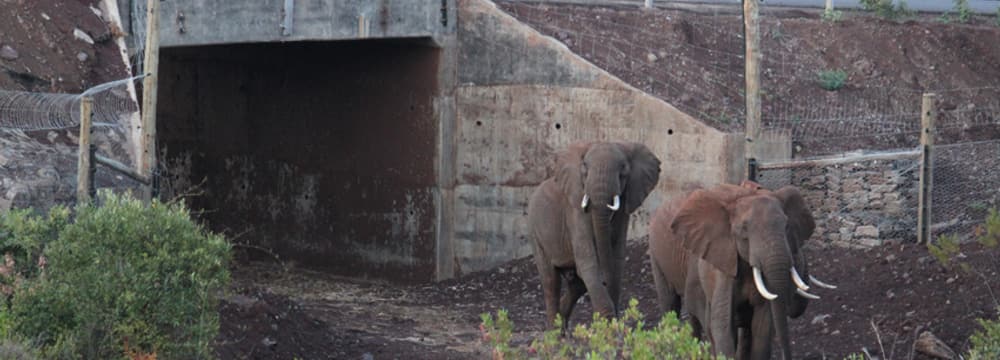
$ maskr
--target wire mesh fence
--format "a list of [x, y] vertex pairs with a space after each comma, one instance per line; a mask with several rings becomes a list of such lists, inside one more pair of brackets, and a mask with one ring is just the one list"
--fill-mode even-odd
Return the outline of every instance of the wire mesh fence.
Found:
[[935, 146], [932, 155], [932, 175], [933, 181], [931, 192], [930, 229], [932, 240], [944, 235], [957, 235], [961, 241], [974, 238], [990, 209], [1000, 209], [1000, 139], [991, 140], [968, 142]]

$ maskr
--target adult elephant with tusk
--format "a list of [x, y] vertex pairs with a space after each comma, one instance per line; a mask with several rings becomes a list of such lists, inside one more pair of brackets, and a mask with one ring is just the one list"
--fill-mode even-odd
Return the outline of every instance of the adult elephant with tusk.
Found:
[[801, 251], [804, 242], [811, 236], [815, 226], [814, 220], [797, 188], [787, 187], [773, 191], [748, 186], [720, 185], [710, 189], [697, 190], [682, 199], [665, 204], [654, 214], [650, 227], [650, 258], [662, 311], [680, 311], [682, 299], [692, 318], [692, 325], [699, 335], [704, 331], [716, 351], [731, 358], [742, 359], [770, 359], [772, 339], [776, 334], [785, 359], [791, 359], [790, 337], [786, 318], [801, 316], [810, 300], [819, 298], [812, 294], [813, 286], [830, 287], [808, 274], [807, 261]]
[[[607, 316], [617, 315], [630, 214], [637, 210], [658, 182], [660, 161], [645, 145], [634, 143], [587, 142], [573, 144], [558, 155], [554, 177], [545, 180], [530, 197], [528, 205], [529, 233], [533, 246], [534, 258], [540, 274], [549, 326], [553, 326], [557, 311], [563, 319], [564, 331], [568, 326], [568, 319], [577, 300], [585, 293], [589, 293], [595, 311]], [[567, 290], [560, 296], [563, 279], [567, 280]]]

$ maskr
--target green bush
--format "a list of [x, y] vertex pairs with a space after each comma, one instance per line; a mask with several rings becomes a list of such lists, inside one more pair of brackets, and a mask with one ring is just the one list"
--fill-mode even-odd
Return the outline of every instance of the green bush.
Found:
[[968, 0], [953, 0], [954, 4], [954, 10], [958, 15], [958, 20], [963, 23], [967, 23], [971, 20], [972, 14], [971, 8], [969, 7]]
[[24, 212], [14, 212], [4, 216], [1, 245], [25, 264], [19, 285], [15, 286], [7, 315], [0, 317], [0, 324], [8, 332], [32, 341], [40, 348], [44, 358], [116, 358], [146, 354], [168, 359], [212, 358], [212, 342], [218, 331], [217, 299], [228, 283], [229, 244], [221, 237], [210, 233], [192, 221], [183, 204], [165, 204], [154, 201], [149, 207], [130, 197], [103, 192], [100, 197], [101, 206], [85, 205], [77, 207], [74, 220], [69, 222], [69, 212], [63, 208], [54, 208], [46, 218]]
[[897, 19], [903, 17], [908, 17], [913, 15], [913, 11], [909, 9], [905, 0], [900, 0], [894, 7], [893, 0], [860, 0], [861, 5], [865, 10], [874, 12], [879, 16], [888, 19]]
[[985, 360], [1000, 359], [1000, 321], [979, 319], [978, 322], [982, 329], [976, 331], [970, 338], [972, 345], [967, 356], [965, 358], [971, 360]]
[[838, 10], [830, 9], [826, 9], [821, 15], [821, 19], [824, 21], [833, 22], [837, 22], [841, 20], [843, 16], [843, 12]]
[[998, 26], [1000, 26], [1000, 7], [998, 7], [996, 13], [995, 20], [995, 24]]
[[847, 72], [837, 69], [835, 70], [826, 70], [818, 72], [818, 81], [821, 88], [830, 91], [835, 91], [841, 89], [845, 85], [847, 78]]
[[557, 320], [556, 329], [545, 332], [541, 339], [535, 340], [527, 351], [510, 345], [513, 326], [504, 310], [499, 311], [495, 320], [491, 314], [483, 314], [480, 328], [484, 339], [493, 350], [493, 359], [575, 359], [579, 358], [598, 359], [688, 359], [692, 360], [715, 359], [711, 354], [708, 344], [699, 341], [693, 337], [691, 327], [686, 324], [681, 324], [673, 312], [667, 313], [661, 320], [658, 326], [647, 329], [638, 308], [638, 300], [632, 299], [622, 319], [606, 319], [595, 313], [590, 326], [581, 324], [575, 327], [571, 337], [564, 339], [560, 338], [561, 320]]

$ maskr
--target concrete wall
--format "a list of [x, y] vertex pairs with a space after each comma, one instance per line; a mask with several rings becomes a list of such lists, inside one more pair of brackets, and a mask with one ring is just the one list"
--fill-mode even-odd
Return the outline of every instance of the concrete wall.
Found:
[[[162, 47], [199, 45], [316, 40], [322, 41], [369, 38], [407, 38], [432, 37], [445, 31], [454, 20], [449, 7], [454, 0], [282, 0], [228, 1], [173, 0], [162, 2], [160, 24]], [[291, 12], [286, 14], [286, 3], [292, 4]]]
[[530, 246], [525, 236], [527, 198], [536, 186], [549, 176], [547, 170], [556, 152], [572, 142], [586, 140], [631, 141], [647, 144], [662, 161], [662, 174], [657, 189], [632, 217], [631, 237], [645, 236], [649, 215], [663, 201], [687, 188], [727, 181], [735, 171], [729, 163], [734, 146], [732, 138], [699, 122], [668, 104], [628, 85], [574, 54], [561, 43], [542, 35], [499, 10], [490, 2], [482, 0], [459, 0], [457, 88], [453, 91], [456, 105], [454, 202], [451, 231], [440, 235], [452, 244], [454, 264], [450, 273], [455, 275], [489, 268], [510, 259], [530, 255]]
[[280, 43], [163, 49], [161, 63], [161, 85], [158, 109], [160, 145], [171, 173], [165, 178], [166, 198], [204, 180], [205, 195], [194, 198], [193, 207], [205, 211], [203, 217], [217, 230], [224, 231], [236, 241], [271, 249], [287, 260], [349, 276], [376, 277], [401, 281], [433, 280], [435, 257], [435, 176], [437, 121], [434, 96], [438, 91], [437, 73], [440, 50], [423, 42], [382, 40], [360, 42]]

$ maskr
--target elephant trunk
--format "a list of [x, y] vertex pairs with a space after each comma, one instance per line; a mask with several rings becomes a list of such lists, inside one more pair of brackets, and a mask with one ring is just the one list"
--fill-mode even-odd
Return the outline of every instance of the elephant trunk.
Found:
[[[601, 279], [606, 287], [611, 285], [614, 280], [610, 278], [614, 273], [613, 268], [614, 264], [612, 242], [613, 230], [612, 223], [612, 219], [615, 213], [608, 204], [613, 204], [614, 199], [618, 194], [607, 190], [608, 186], [595, 186], [594, 190], [591, 194], [592, 201], [597, 205], [590, 209], [594, 236], [594, 251], [601, 274]], [[611, 315], [616, 314], [617, 309], [595, 309], [607, 315]], [[617, 299], [612, 299], [612, 306], [617, 306]]]
[[789, 270], [791, 267], [791, 261], [787, 255], [781, 254], [772, 259], [764, 265], [764, 276], [768, 289], [779, 296], [775, 299], [770, 301], [772, 323], [780, 345], [782, 349], [783, 359], [788, 360], [792, 360], [791, 356], [790, 339], [788, 327], [788, 316], [789, 302], [795, 302], [792, 281], [789, 274]]
[[[804, 313], [809, 303], [809, 299], [800, 295], [801, 294], [796, 293], [789, 303], [788, 315], [792, 318], [798, 318]], [[793, 255], [794, 261], [794, 267], [802, 279], [808, 279], [809, 273], [808, 266], [802, 253], [801, 252]]]

